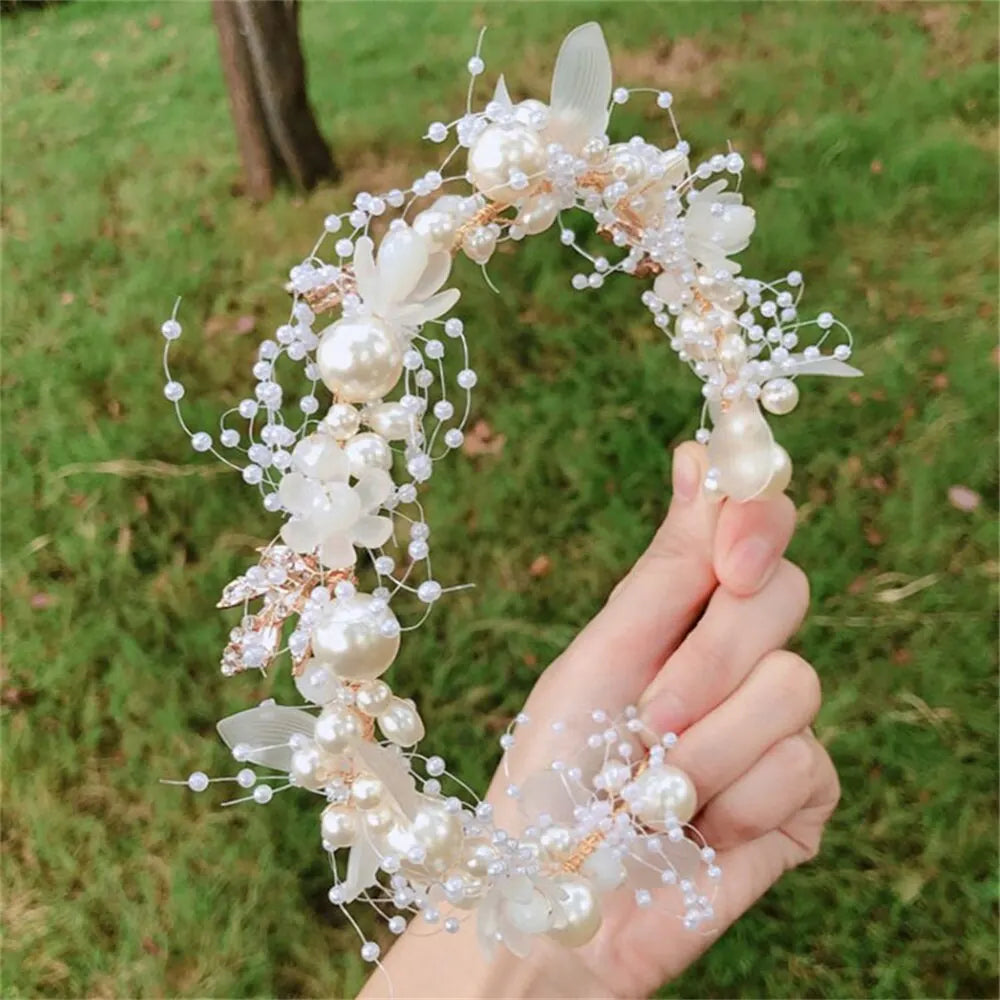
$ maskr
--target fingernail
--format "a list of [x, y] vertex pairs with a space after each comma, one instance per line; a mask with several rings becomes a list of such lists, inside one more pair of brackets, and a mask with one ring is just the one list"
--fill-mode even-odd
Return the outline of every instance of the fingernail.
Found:
[[772, 541], [762, 536], [754, 536], [740, 541], [732, 548], [725, 561], [724, 574], [730, 584], [735, 585], [742, 591], [755, 591], [760, 588], [776, 567], [778, 554]]
[[699, 487], [700, 469], [697, 461], [687, 448], [682, 447], [675, 451], [673, 459], [672, 479], [674, 496], [685, 502], [691, 501], [696, 496]]
[[[640, 718], [647, 730], [651, 730], [656, 740], [668, 732], [675, 732], [684, 727], [684, 707], [679, 697], [673, 691], [665, 691], [658, 694], [651, 696], [646, 704], [640, 703]], [[650, 734], [644, 731], [646, 738]]]

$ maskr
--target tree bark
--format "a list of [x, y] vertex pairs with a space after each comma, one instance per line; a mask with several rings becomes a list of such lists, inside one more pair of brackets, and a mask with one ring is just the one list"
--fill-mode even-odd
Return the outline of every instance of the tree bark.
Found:
[[287, 176], [299, 188], [310, 189], [323, 179], [337, 179], [339, 173], [328, 146], [318, 128], [307, 96], [305, 70], [298, 34], [299, 0], [213, 0], [212, 9], [219, 40], [220, 56], [230, 98], [231, 108], [245, 176], [247, 194], [254, 200], [268, 200], [279, 180]]

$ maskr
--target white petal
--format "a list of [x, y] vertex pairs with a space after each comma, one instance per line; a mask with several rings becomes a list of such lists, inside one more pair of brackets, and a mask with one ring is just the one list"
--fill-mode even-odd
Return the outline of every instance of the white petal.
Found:
[[279, 499], [284, 509], [293, 514], [307, 514], [323, 497], [322, 487], [314, 480], [309, 480], [299, 472], [290, 472], [283, 476], [278, 489]]
[[311, 553], [322, 540], [322, 533], [317, 533], [312, 518], [308, 517], [294, 516], [283, 524], [280, 530], [281, 539], [295, 551], [301, 553]]
[[823, 357], [810, 360], [806, 360], [801, 354], [791, 356], [796, 365], [794, 374], [799, 375], [808, 374], [841, 377], [858, 377], [863, 375], [862, 371], [844, 362], [832, 357]]
[[351, 529], [362, 512], [362, 506], [355, 488], [349, 486], [345, 483], [335, 483], [326, 488], [326, 503], [322, 511], [321, 521], [326, 533], [334, 533]]
[[393, 492], [394, 486], [392, 479], [388, 472], [380, 469], [369, 469], [361, 476], [354, 488], [362, 510], [368, 511], [379, 508]]
[[412, 302], [418, 302], [426, 299], [438, 291], [447, 279], [450, 272], [452, 259], [450, 254], [445, 252], [435, 252], [429, 256], [427, 265], [416, 286], [407, 298]]
[[324, 538], [319, 548], [319, 557], [324, 566], [328, 569], [346, 569], [355, 565], [357, 558], [357, 553], [350, 536], [345, 532], [329, 534]]
[[367, 236], [363, 236], [356, 241], [353, 259], [353, 268], [358, 293], [365, 303], [371, 307], [377, 304], [373, 301], [377, 298], [378, 289], [373, 254], [373, 240]]
[[503, 74], [501, 74], [498, 79], [495, 88], [492, 100], [508, 108], [512, 108], [512, 101], [506, 86]]
[[286, 772], [290, 770], [292, 751], [287, 744], [292, 735], [299, 734], [312, 738], [315, 727], [315, 717], [308, 712], [298, 709], [275, 705], [263, 705], [225, 718], [218, 722], [217, 729], [222, 739], [231, 750], [239, 744], [251, 748], [246, 758], [248, 762]]
[[349, 468], [349, 463], [346, 455], [338, 443], [330, 436], [317, 432], [299, 441], [292, 452], [293, 466], [296, 470], [307, 476], [324, 482], [339, 481], [346, 481]]
[[371, 549], [375, 549], [385, 545], [392, 535], [393, 524], [389, 517], [365, 515], [358, 520], [353, 529], [352, 538], [355, 545]]
[[365, 765], [364, 769], [373, 773], [381, 780], [406, 817], [412, 817], [415, 813], [422, 797], [417, 793], [413, 776], [408, 767], [405, 758], [391, 750], [371, 742], [364, 741], [356, 743], [352, 751]]
[[378, 251], [376, 263], [379, 296], [385, 305], [403, 302], [413, 290], [427, 266], [429, 253], [426, 239], [410, 227], [403, 225], [389, 230], [383, 238]]
[[346, 877], [340, 885], [344, 903], [351, 903], [360, 895], [377, 883], [378, 868], [381, 858], [366, 836], [362, 837], [350, 851]]
[[606, 131], [612, 88], [612, 70], [609, 52], [600, 26], [595, 22], [590, 22], [576, 28], [565, 38], [558, 54], [553, 76], [550, 104], [551, 114], [547, 131], [550, 141], [557, 141], [574, 150], [589, 137], [601, 135]]
[[436, 319], [453, 308], [460, 298], [460, 290], [453, 288], [437, 294], [422, 302], [407, 305], [394, 312], [393, 317], [400, 324], [406, 326], [418, 326], [431, 320]]

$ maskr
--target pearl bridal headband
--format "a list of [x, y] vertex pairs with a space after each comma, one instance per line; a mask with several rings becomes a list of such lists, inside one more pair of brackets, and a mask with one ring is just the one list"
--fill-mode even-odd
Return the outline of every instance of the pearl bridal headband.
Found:
[[[454, 122], [431, 122], [424, 138], [451, 147], [439, 168], [424, 173], [406, 190], [358, 194], [350, 211], [328, 216], [312, 250], [289, 274], [292, 303], [288, 320], [258, 346], [253, 394], [222, 416], [217, 437], [190, 429], [179, 406], [185, 390], [170, 372], [169, 349], [181, 334], [176, 312], [163, 324], [165, 393], [195, 451], [209, 452], [239, 473], [283, 523], [256, 563], [225, 588], [218, 607], [243, 609], [221, 658], [223, 675], [268, 670], [287, 652], [301, 705], [265, 703], [222, 720], [217, 729], [240, 767], [234, 777], [211, 778], [198, 770], [181, 783], [198, 793], [219, 782], [236, 786], [227, 804], [269, 801], [294, 788], [318, 796], [318, 838], [333, 870], [329, 899], [360, 932], [362, 958], [377, 964], [381, 950], [356, 924], [347, 904], [364, 901], [398, 935], [413, 920], [454, 933], [470, 918], [486, 951], [501, 945], [522, 956], [540, 934], [572, 947], [588, 942], [601, 924], [601, 896], [622, 890], [690, 930], [710, 927], [720, 870], [713, 851], [689, 824], [698, 807], [692, 782], [668, 760], [677, 735], [648, 732], [633, 706], [613, 713], [597, 708], [583, 718], [535, 719], [519, 713], [500, 740], [508, 794], [521, 815], [519, 828], [508, 831], [439, 756], [417, 752], [426, 729], [415, 702], [394, 692], [383, 676], [398, 655], [403, 634], [418, 627], [449, 588], [432, 575], [430, 532], [419, 497], [438, 460], [461, 446], [476, 381], [464, 321], [453, 314], [461, 293], [448, 285], [452, 258], [462, 253], [485, 269], [500, 243], [552, 232], [582, 262], [571, 287], [589, 295], [621, 274], [639, 279], [642, 302], [680, 360], [703, 382], [699, 441], [708, 446], [707, 494], [740, 502], [783, 492], [793, 471], [765, 416], [795, 409], [801, 375], [853, 376], [850, 333], [831, 313], [800, 319], [801, 276], [796, 270], [772, 282], [744, 277], [733, 257], [749, 244], [756, 217], [739, 192], [743, 159], [732, 150], [692, 165], [665, 90], [613, 88], [610, 57], [600, 28], [591, 22], [569, 33], [556, 59], [549, 101], [512, 99], [501, 75], [482, 111], [472, 105], [484, 64], [479, 47], [469, 61], [467, 111]], [[639, 136], [611, 142], [611, 112], [634, 97], [647, 98], [663, 111], [672, 144], [662, 149]], [[515, 775], [511, 752], [526, 730], [543, 729], [551, 757], [533, 773]], [[573, 229], [590, 219], [608, 245], [606, 255], [591, 255]], [[290, 400], [278, 369], [288, 369], [303, 385]]]

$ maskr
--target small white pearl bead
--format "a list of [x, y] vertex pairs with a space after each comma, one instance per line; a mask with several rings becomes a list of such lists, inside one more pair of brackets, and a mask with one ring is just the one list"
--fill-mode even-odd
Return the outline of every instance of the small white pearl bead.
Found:
[[164, 395], [170, 402], [178, 402], [184, 395], [184, 389], [182, 383], [175, 381], [168, 381], [164, 387]]
[[205, 432], [197, 432], [191, 438], [191, 444], [194, 450], [200, 452], [206, 452], [212, 447], [212, 439], [210, 435]]
[[257, 786], [252, 793], [254, 801], [259, 804], [267, 804], [273, 796], [273, 790], [269, 785], [263, 784]]
[[362, 946], [360, 954], [364, 961], [372, 963], [376, 961], [380, 955], [380, 947], [376, 942], [370, 941], [366, 941]]
[[199, 771], [195, 771], [187, 778], [187, 784], [190, 789], [195, 792], [200, 792], [206, 790], [209, 784], [209, 777], [203, 772]]
[[667, 91], [661, 91], [657, 97], [657, 105], [662, 109], [667, 109], [671, 107], [673, 102], [673, 97], [671, 93]]
[[482, 74], [485, 69], [485, 62], [478, 56], [472, 56], [467, 63], [467, 68], [470, 75], [475, 76]]
[[164, 322], [161, 327], [161, 334], [169, 341], [173, 341], [180, 337], [182, 330], [181, 326], [175, 319], [171, 319]]

